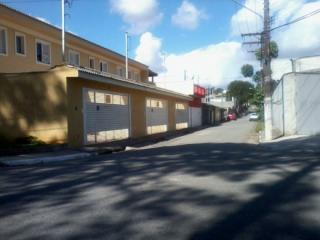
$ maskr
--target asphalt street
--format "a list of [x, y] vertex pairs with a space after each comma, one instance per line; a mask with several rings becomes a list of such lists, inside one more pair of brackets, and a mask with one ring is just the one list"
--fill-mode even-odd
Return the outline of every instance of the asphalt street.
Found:
[[171, 239], [175, 240], [182, 239], [190, 240], [199, 239], [268, 239], [313, 240], [320, 239], [320, 179], [319, 140], [312, 138], [293, 140], [279, 144], [275, 143], [262, 145], [252, 144], [252, 135], [255, 124], [244, 118], [140, 149], [76, 161], [26, 167], [0, 168], [0, 239], [106, 239], [110, 240], [131, 239]]

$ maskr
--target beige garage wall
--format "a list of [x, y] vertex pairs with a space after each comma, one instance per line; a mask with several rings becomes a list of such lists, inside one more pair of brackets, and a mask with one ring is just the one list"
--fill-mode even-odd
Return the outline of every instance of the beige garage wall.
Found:
[[172, 131], [175, 130], [175, 102], [184, 102], [183, 100], [177, 99], [159, 94], [154, 94], [143, 91], [135, 90], [128, 88], [115, 86], [108, 84], [77, 78], [68, 78], [67, 84], [69, 108], [68, 114], [69, 134], [69, 143], [73, 146], [79, 146], [83, 144], [83, 131], [84, 127], [83, 118], [83, 100], [82, 94], [83, 88], [88, 88], [109, 91], [130, 94], [131, 104], [131, 137], [136, 138], [148, 135], [147, 134], [146, 129], [146, 98], [150, 97], [155, 98], [163, 99], [168, 101], [168, 131]]

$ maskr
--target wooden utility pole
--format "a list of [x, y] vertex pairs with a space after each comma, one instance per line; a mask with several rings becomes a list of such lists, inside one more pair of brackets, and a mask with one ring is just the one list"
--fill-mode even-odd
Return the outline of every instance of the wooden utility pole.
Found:
[[264, 110], [265, 130], [265, 140], [272, 140], [272, 90], [271, 67], [270, 44], [270, 17], [269, 0], [264, 0], [264, 30], [262, 35], [263, 51], [263, 63], [264, 91]]
[[[270, 13], [269, 0], [264, 0], [264, 11], [263, 22], [264, 27], [262, 33], [250, 33], [242, 34], [242, 38], [251, 37], [260, 37], [260, 41], [249, 41], [243, 42], [243, 45], [256, 45], [260, 46], [261, 52], [261, 63], [263, 70], [263, 75], [264, 97], [264, 114], [265, 136], [265, 140], [272, 140], [272, 90], [271, 67], [270, 44], [270, 27], [271, 23], [270, 18]], [[251, 52], [257, 52], [255, 51], [248, 51]]]

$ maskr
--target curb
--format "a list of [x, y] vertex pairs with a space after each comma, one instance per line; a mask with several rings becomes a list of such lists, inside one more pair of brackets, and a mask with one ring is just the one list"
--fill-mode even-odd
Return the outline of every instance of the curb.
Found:
[[59, 156], [39, 157], [32, 158], [28, 159], [20, 160], [5, 160], [0, 162], [0, 166], [3, 165], [4, 167], [9, 166], [22, 166], [40, 164], [54, 162], [64, 161], [78, 159], [80, 158], [81, 159], [89, 157], [99, 155], [96, 153], [74, 153], [76, 154], [71, 154]]

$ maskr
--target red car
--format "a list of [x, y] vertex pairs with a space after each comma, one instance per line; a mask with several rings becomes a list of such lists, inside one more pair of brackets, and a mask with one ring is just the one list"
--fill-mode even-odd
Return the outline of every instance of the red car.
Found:
[[237, 120], [237, 115], [234, 113], [230, 113], [227, 115], [227, 119], [228, 121], [233, 120]]

